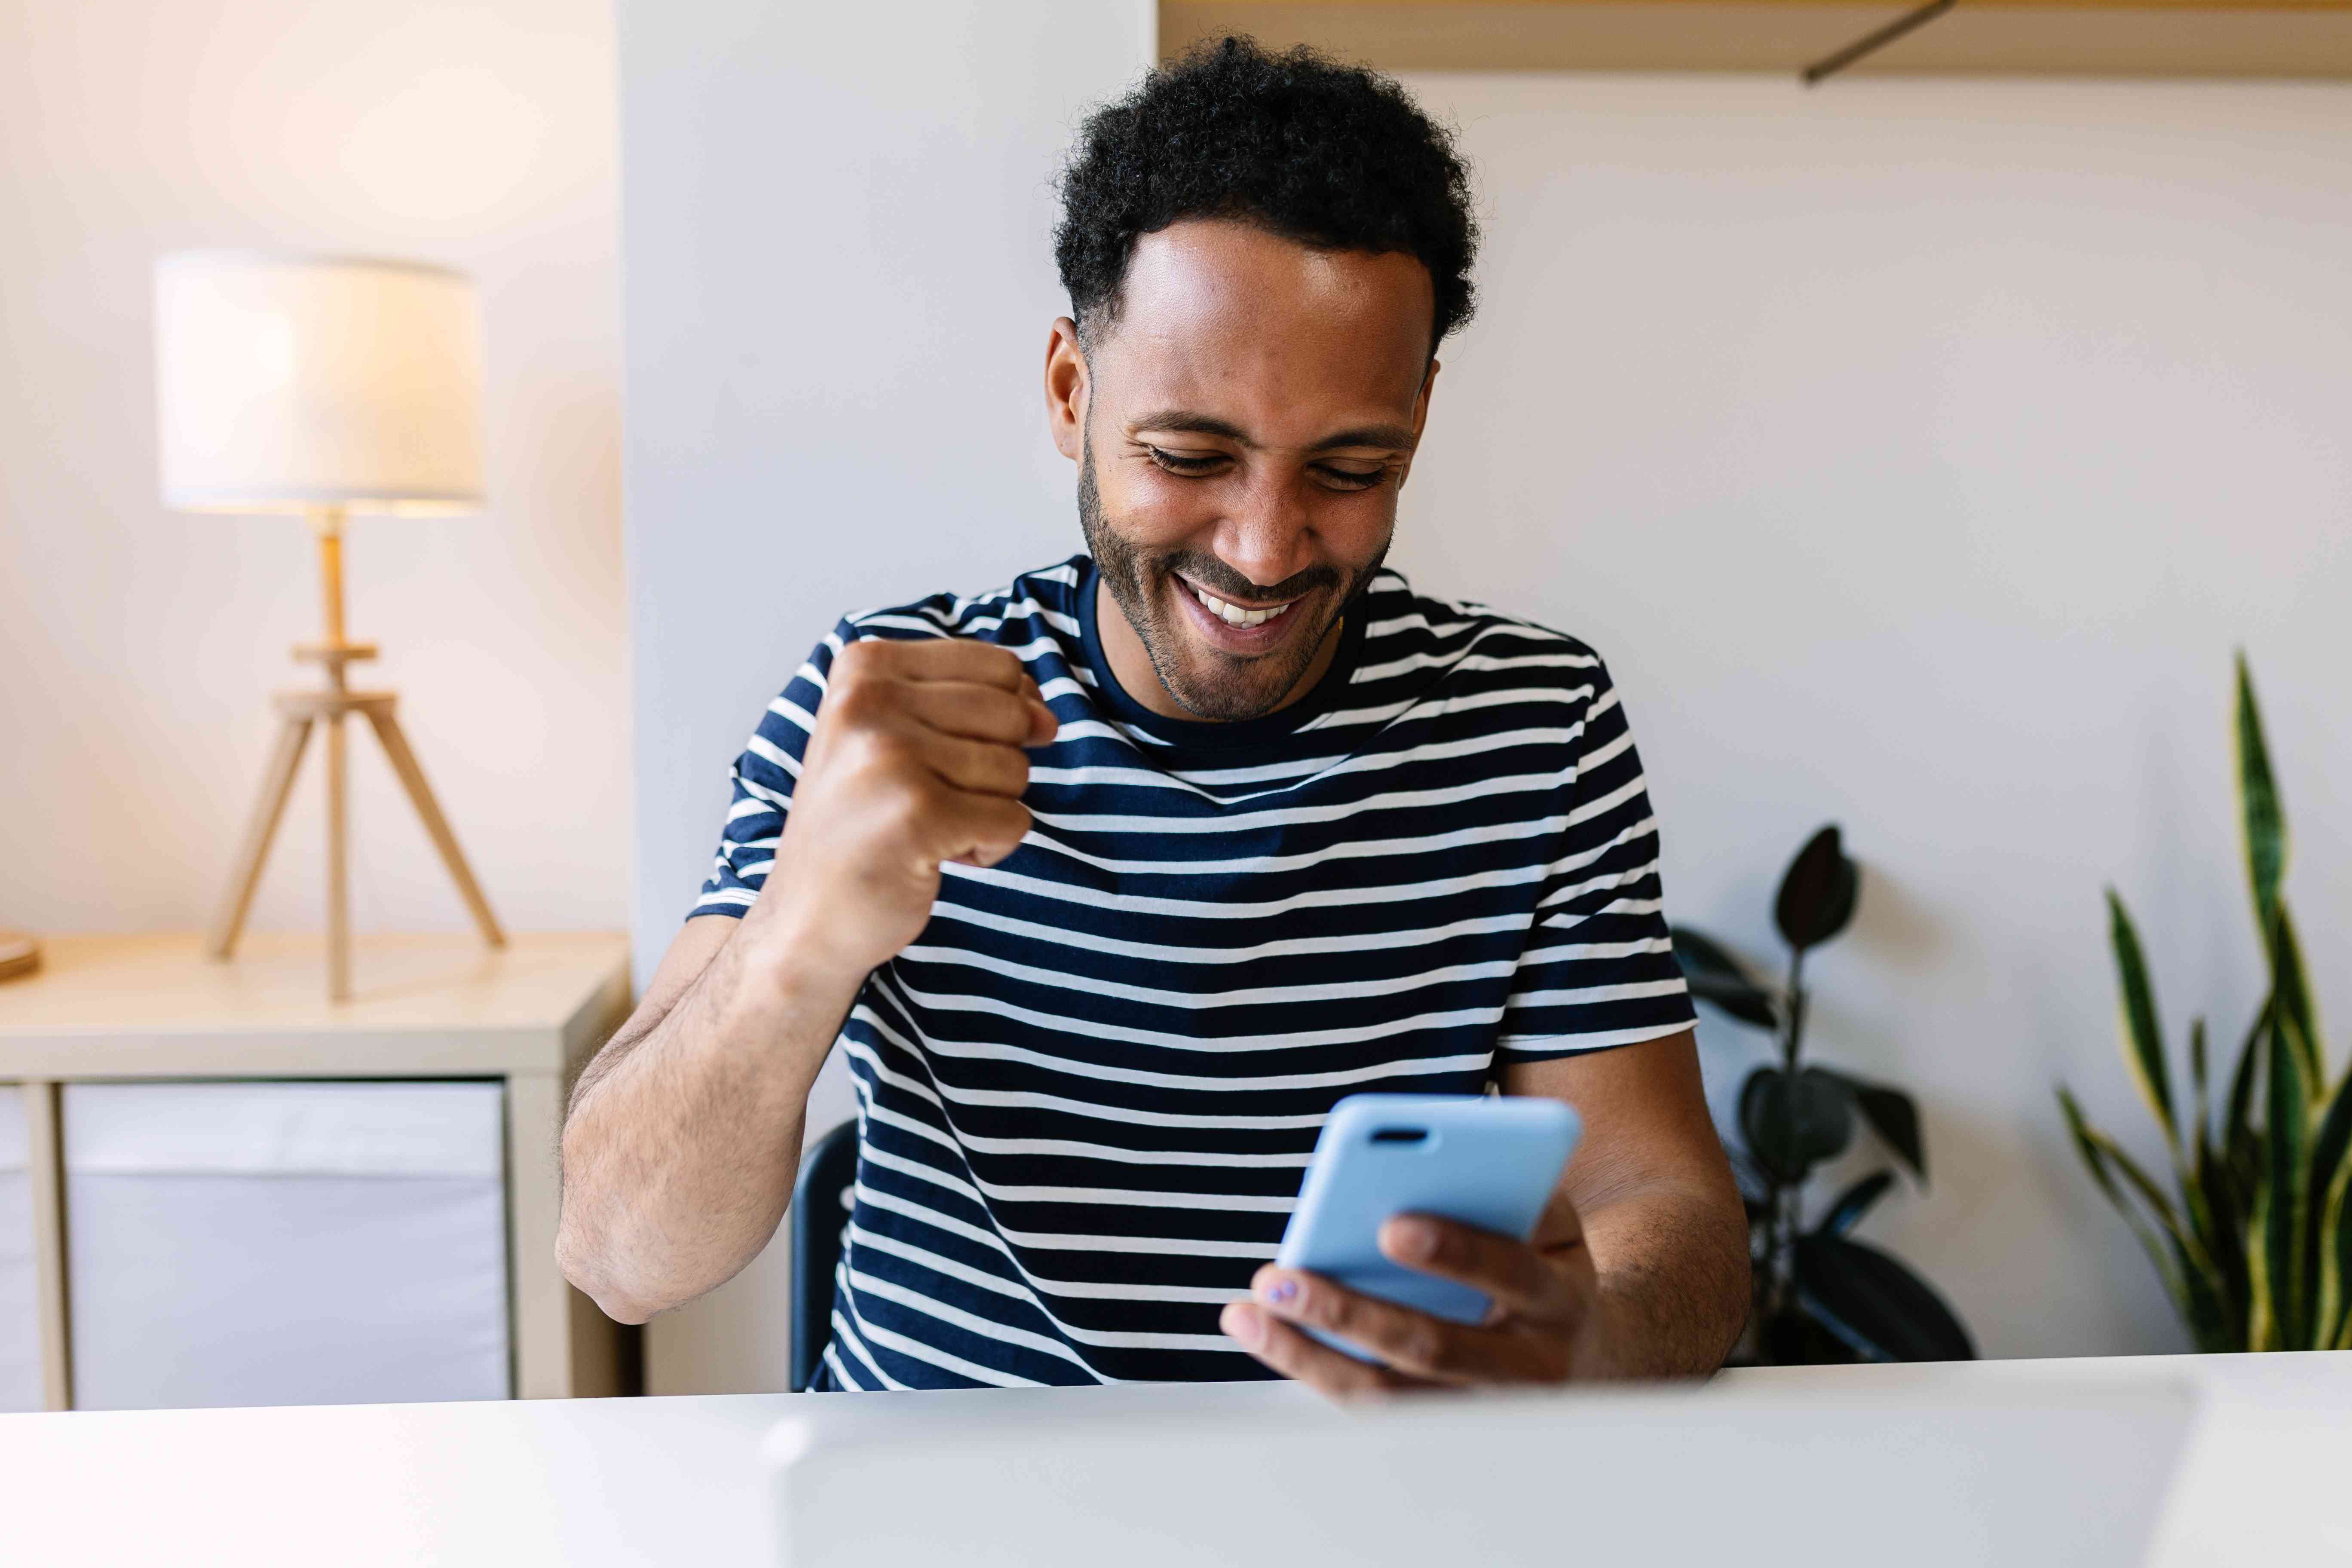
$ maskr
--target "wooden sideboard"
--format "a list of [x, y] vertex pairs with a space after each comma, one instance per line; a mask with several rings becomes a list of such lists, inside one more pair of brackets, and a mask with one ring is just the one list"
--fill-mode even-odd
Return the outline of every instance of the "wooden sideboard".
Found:
[[325, 1001], [320, 938], [252, 934], [230, 962], [206, 960], [196, 933], [46, 937], [40, 971], [0, 984], [0, 1082], [20, 1085], [28, 1131], [45, 1402], [53, 1409], [71, 1407], [64, 1185], [58, 1104], [65, 1083], [127, 1079], [502, 1079], [505, 1100], [513, 1391], [524, 1398], [631, 1393], [634, 1340], [562, 1279], [552, 1257], [561, 1194], [557, 1156], [565, 1091], [573, 1074], [627, 1016], [632, 993], [625, 938], [608, 932], [517, 934], [497, 951], [465, 934], [362, 937], [355, 947], [351, 1001]]

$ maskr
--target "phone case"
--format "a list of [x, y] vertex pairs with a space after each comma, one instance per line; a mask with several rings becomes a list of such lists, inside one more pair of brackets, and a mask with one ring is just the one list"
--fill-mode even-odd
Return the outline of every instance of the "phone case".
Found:
[[[1455, 1321], [1475, 1322], [1487, 1311], [1488, 1297], [1473, 1288], [1393, 1264], [1378, 1251], [1377, 1231], [1389, 1217], [1404, 1212], [1436, 1215], [1528, 1240], [1581, 1132], [1576, 1112], [1556, 1100], [1461, 1095], [1358, 1094], [1340, 1100], [1318, 1138], [1304, 1184], [1277, 1253], [1280, 1266], [1317, 1272], [1353, 1289]], [[1310, 1328], [1304, 1331], [1322, 1342], [1366, 1362], [1379, 1359], [1339, 1338]]]

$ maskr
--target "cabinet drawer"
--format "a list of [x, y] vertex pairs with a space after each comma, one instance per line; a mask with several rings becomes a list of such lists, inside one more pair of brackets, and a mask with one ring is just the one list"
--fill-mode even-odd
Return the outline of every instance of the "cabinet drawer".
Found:
[[495, 1082], [214, 1082], [69, 1083], [63, 1091], [66, 1233], [74, 1405], [84, 1409], [505, 1398], [511, 1389], [502, 1086]]
[[0, 1082], [0, 1413], [42, 1409], [35, 1230], [28, 1155], [28, 1137], [19, 1085]]

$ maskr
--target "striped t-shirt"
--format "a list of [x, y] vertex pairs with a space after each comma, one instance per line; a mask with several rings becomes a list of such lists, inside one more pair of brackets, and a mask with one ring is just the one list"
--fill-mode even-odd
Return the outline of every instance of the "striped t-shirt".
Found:
[[739, 761], [717, 865], [693, 912], [740, 915], [756, 897], [773, 854], [834, 658], [857, 637], [971, 637], [1014, 650], [1060, 721], [1054, 742], [1030, 752], [1032, 829], [1014, 854], [988, 870], [949, 865], [928, 927], [865, 984], [839, 1037], [856, 1083], [861, 1132], [856, 1184], [822, 1381], [845, 1389], [1231, 1379], [1265, 1374], [1217, 1329], [1218, 1312], [1274, 1255], [1320, 1126], [1336, 1100], [1354, 1091], [1480, 1092], [1507, 1063], [1670, 1036], [1694, 1018], [1662, 913], [1657, 834], [1625, 716], [1600, 659], [1580, 641], [1480, 607], [1424, 597], [1384, 570], [1346, 619], [1334, 663], [1307, 697], [1266, 718], [1222, 724], [1155, 716], [1116, 684], [1097, 635], [1094, 567], [1084, 555], [974, 599], [945, 595], [842, 620], [770, 707]]

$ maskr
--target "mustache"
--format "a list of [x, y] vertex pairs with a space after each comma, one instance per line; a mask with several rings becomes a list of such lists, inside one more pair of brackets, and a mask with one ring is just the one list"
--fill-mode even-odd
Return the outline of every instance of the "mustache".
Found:
[[1163, 575], [1180, 574], [1219, 596], [1243, 600], [1285, 600], [1297, 598], [1316, 588], [1339, 585], [1341, 575], [1329, 565], [1316, 565], [1272, 585], [1255, 584], [1213, 554], [1181, 550], [1153, 561], [1152, 569]]

